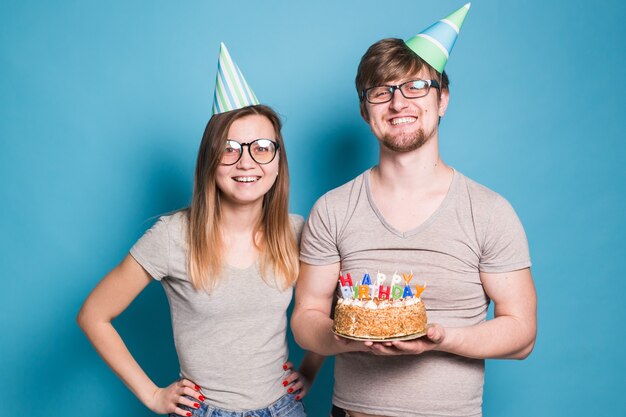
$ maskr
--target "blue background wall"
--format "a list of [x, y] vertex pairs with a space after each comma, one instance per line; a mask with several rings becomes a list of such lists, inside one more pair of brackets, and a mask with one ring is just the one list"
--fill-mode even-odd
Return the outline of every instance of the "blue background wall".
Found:
[[[317, 197], [368, 168], [377, 158], [375, 140], [360, 117], [353, 81], [359, 59], [369, 45], [382, 37], [408, 37], [462, 5], [462, 1], [340, 1], [293, 2], [125, 1], [3, 1], [0, 5], [0, 258], [2, 269], [0, 300], [0, 415], [59, 416], [151, 416], [105, 365], [75, 324], [75, 316], [86, 295], [160, 213], [188, 205], [196, 151], [211, 108], [219, 41], [224, 41], [259, 97], [282, 113], [292, 175], [292, 210], [305, 216]], [[626, 400], [620, 388], [626, 369], [623, 352], [626, 285], [624, 279], [625, 150], [624, 3], [620, 1], [518, 1], [475, 0], [447, 68], [451, 78], [451, 103], [440, 133], [444, 160], [465, 174], [500, 192], [514, 204], [525, 226], [530, 242], [539, 301], [539, 333], [534, 354], [525, 361], [488, 361], [484, 401], [485, 416], [626, 415]], [[167, 305], [161, 286], [153, 283], [115, 323], [133, 353], [158, 384], [165, 385], [178, 376]], [[332, 374], [329, 360], [305, 403], [314, 417], [328, 411]], [[297, 361], [302, 353], [292, 342], [292, 358]]]

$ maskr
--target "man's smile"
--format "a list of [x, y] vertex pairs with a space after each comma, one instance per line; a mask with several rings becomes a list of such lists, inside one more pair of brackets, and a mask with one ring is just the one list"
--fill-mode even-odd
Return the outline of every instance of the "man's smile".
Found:
[[414, 123], [417, 119], [416, 117], [400, 117], [398, 118], [394, 118], [390, 120], [390, 123], [395, 126], [395, 125], [399, 125], [406, 124]]

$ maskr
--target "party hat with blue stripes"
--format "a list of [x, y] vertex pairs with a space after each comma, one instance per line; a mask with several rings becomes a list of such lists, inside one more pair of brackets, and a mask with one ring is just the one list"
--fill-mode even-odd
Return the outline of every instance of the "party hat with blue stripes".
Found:
[[242, 108], [248, 106], [259, 104], [259, 101], [247, 83], [241, 72], [237, 66], [233, 61], [224, 43], [221, 43], [216, 80], [213, 109], [213, 114], [218, 114]]
[[408, 47], [441, 74], [444, 69], [451, 51], [455, 43], [466, 16], [472, 3], [468, 3], [445, 18], [435, 23], [415, 36], [405, 41]]

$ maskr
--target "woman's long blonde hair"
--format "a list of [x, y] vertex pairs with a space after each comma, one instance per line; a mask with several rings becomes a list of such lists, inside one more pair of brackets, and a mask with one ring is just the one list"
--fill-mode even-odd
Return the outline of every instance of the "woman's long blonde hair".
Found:
[[[279, 145], [279, 162], [278, 175], [274, 184], [263, 198], [262, 213], [253, 233], [255, 244], [261, 255], [260, 260], [262, 278], [269, 284], [285, 290], [295, 282], [298, 272], [298, 250], [294, 232], [290, 224], [288, 208], [289, 184], [288, 163], [281, 131], [282, 126], [278, 115], [269, 107], [262, 105], [254, 105], [212, 116], [206, 127], [199, 150], [194, 179], [194, 188], [191, 205], [188, 210], [188, 273], [195, 288], [211, 292], [218, 282], [223, 266], [223, 242], [221, 224], [220, 191], [216, 184], [215, 173], [218, 168], [230, 127], [235, 120], [250, 115], [260, 115], [266, 117], [273, 125], [275, 132], [275, 139]], [[269, 278], [270, 274], [275, 277], [275, 282]]]

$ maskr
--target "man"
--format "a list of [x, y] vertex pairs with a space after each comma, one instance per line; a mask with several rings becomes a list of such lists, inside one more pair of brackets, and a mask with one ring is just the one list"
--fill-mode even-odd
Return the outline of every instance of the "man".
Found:
[[[501, 196], [469, 179], [443, 162], [438, 152], [438, 126], [447, 109], [449, 97], [447, 76], [443, 70], [448, 55], [439, 56], [430, 43], [435, 34], [445, 32], [436, 25], [445, 24], [458, 31], [468, 10], [467, 5], [425, 31], [430, 33], [405, 42], [399, 39], [384, 39], [371, 46], [361, 60], [355, 81], [361, 100], [361, 114], [378, 140], [380, 150], [379, 163], [350, 182], [324, 195], [313, 207], [303, 234], [301, 246], [301, 274], [298, 282], [292, 326], [296, 341], [304, 348], [325, 355], [336, 355], [333, 416], [369, 417], [377, 416], [481, 416], [485, 358], [523, 359], [532, 351], [536, 335], [536, 295], [530, 269], [530, 259], [524, 231], [512, 207]], [[405, 271], [414, 273], [414, 284], [427, 284], [423, 297], [431, 326], [424, 337], [408, 341], [362, 342], [344, 339], [332, 334], [331, 311], [339, 274], [351, 273], [353, 278], [367, 273]], [[457, 34], [452, 38], [439, 39], [437, 48], [447, 45], [449, 53]], [[486, 320], [489, 300], [494, 302], [494, 319]]]

